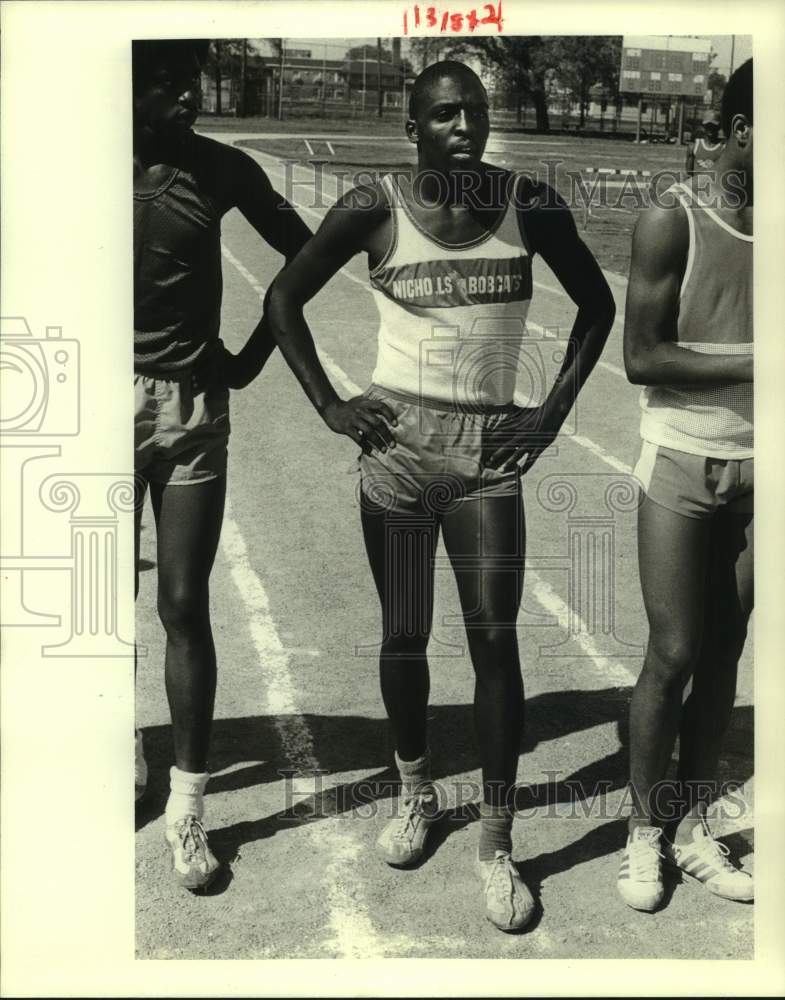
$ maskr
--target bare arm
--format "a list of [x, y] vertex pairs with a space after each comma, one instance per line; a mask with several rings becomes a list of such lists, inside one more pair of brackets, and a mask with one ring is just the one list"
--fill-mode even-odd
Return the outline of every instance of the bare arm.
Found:
[[624, 361], [628, 378], [633, 384], [666, 385], [752, 381], [752, 356], [732, 355], [714, 356], [695, 352], [680, 346], [676, 341], [680, 291], [689, 246], [689, 228], [685, 210], [680, 205], [672, 208], [652, 207], [641, 214], [634, 233], [625, 315], [624, 344]]
[[[311, 232], [291, 204], [275, 190], [263, 169], [248, 154], [232, 147], [221, 147], [219, 166], [226, 205], [236, 206], [263, 239], [289, 262], [309, 239]], [[243, 388], [256, 378], [275, 349], [276, 343], [267, 318], [270, 296], [269, 287], [263, 303], [262, 317], [238, 355], [233, 355], [224, 349], [222, 344], [205, 356], [202, 363], [195, 372], [197, 384], [222, 384], [234, 389]]]
[[542, 255], [578, 309], [570, 334], [569, 345], [562, 367], [546, 400], [540, 407], [520, 411], [501, 431], [503, 443], [491, 451], [488, 465], [509, 468], [527, 454], [520, 471], [526, 472], [554, 440], [601, 353], [615, 316], [615, 304], [609, 288], [595, 259], [578, 235], [572, 215], [565, 203], [552, 189], [542, 185], [537, 195], [540, 203], [521, 209], [521, 224], [532, 250]]
[[553, 413], [560, 424], [565, 419], [601, 354], [615, 317], [615, 303], [609, 287], [596, 260], [578, 234], [572, 214], [562, 198], [550, 191], [551, 205], [535, 210], [525, 222], [533, 250], [540, 253], [578, 309], [570, 334], [568, 351], [556, 381], [543, 407], [546, 412]]
[[395, 424], [394, 413], [382, 403], [361, 396], [347, 402], [340, 399], [326, 374], [317, 354], [312, 334], [304, 317], [304, 307], [353, 256], [366, 249], [370, 235], [386, 218], [388, 211], [386, 201], [375, 186], [354, 188], [329, 211], [318, 231], [280, 275], [273, 286], [270, 307], [271, 326], [282, 353], [314, 407], [331, 429], [347, 435], [360, 444], [367, 442], [383, 450], [394, 442], [386, 421]]

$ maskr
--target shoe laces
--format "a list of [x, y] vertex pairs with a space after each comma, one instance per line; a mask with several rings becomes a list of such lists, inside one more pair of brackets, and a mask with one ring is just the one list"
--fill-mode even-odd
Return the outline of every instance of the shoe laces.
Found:
[[402, 813], [393, 833], [393, 839], [406, 841], [410, 840], [416, 830], [418, 822], [425, 814], [423, 810], [424, 804], [431, 799], [430, 793], [423, 793], [401, 798]]
[[500, 902], [512, 904], [515, 890], [514, 877], [517, 873], [512, 861], [511, 855], [507, 853], [497, 852], [496, 856], [490, 864], [485, 883], [485, 894], [492, 893]]
[[186, 861], [190, 861], [203, 852], [207, 840], [205, 831], [201, 822], [193, 816], [188, 816], [177, 824], [176, 828]]
[[736, 872], [737, 870], [728, 859], [730, 852], [728, 846], [717, 841], [706, 832], [703, 837], [689, 845], [700, 859], [702, 861], [716, 864], [720, 870]]
[[659, 860], [664, 856], [659, 848], [659, 840], [662, 832], [659, 830], [645, 838], [632, 840], [628, 847], [628, 854], [631, 872], [631, 877], [637, 880], [656, 880], [659, 873]]

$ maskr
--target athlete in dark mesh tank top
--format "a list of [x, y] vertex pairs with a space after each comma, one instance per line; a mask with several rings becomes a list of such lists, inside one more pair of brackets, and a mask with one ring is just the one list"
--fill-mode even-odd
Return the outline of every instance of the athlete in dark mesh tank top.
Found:
[[[218, 338], [222, 296], [220, 219], [235, 206], [264, 239], [289, 261], [309, 238], [309, 230], [251, 157], [237, 149], [192, 133], [199, 104], [200, 59], [206, 56], [208, 42], [180, 41], [133, 42], [134, 104], [133, 162], [134, 174], [135, 418], [135, 468], [139, 491], [137, 506], [137, 541], [145, 493], [149, 485], [157, 532], [158, 608], [167, 636], [165, 678], [172, 719], [175, 759], [166, 811], [166, 831], [175, 879], [187, 889], [203, 888], [220, 867], [209, 848], [201, 821], [216, 680], [216, 663], [210, 623], [208, 585], [224, 512], [229, 390], [246, 386], [260, 371], [275, 345], [263, 318], [238, 356], [227, 352]], [[143, 791], [146, 773], [140, 737], [137, 733], [137, 799]]]

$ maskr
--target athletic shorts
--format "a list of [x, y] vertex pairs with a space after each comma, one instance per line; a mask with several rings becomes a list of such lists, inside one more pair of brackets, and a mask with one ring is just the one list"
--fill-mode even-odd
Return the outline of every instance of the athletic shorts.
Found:
[[151, 482], [167, 485], [187, 485], [212, 480], [226, 473], [229, 431], [229, 390], [193, 392], [190, 371], [173, 377], [163, 377], [135, 374], [135, 472]]
[[361, 454], [359, 461], [362, 494], [375, 504], [389, 510], [409, 511], [416, 509], [438, 514], [447, 512], [462, 502], [500, 496], [516, 495], [520, 490], [520, 475], [517, 468], [505, 473], [482, 466], [483, 446], [488, 447], [487, 437], [515, 407], [503, 406], [470, 411], [438, 401], [428, 401], [372, 384], [364, 395], [385, 402], [396, 415], [397, 425], [393, 430], [396, 446], [385, 453]]
[[648, 499], [678, 514], [697, 519], [710, 517], [721, 508], [740, 514], [754, 513], [754, 462], [752, 458], [739, 460], [721, 459], [690, 454], [644, 441], [640, 457], [633, 472]]

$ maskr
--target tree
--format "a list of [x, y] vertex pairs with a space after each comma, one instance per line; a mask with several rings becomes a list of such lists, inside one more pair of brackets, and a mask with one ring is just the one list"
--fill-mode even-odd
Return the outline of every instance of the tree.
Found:
[[448, 54], [477, 54], [487, 68], [498, 68], [507, 86], [516, 91], [520, 100], [530, 98], [535, 109], [537, 131], [549, 132], [549, 126], [545, 74], [551, 65], [549, 52], [551, 40], [538, 36], [476, 36], [449, 42]]
[[579, 104], [579, 126], [584, 127], [591, 89], [597, 83], [617, 93], [622, 38], [618, 36], [554, 36], [548, 40], [549, 59], [559, 85], [568, 89], [574, 101]]
[[709, 74], [707, 83], [707, 87], [712, 96], [712, 107], [716, 109], [721, 105], [722, 98], [727, 81], [727, 77], [715, 69], [712, 69]]

